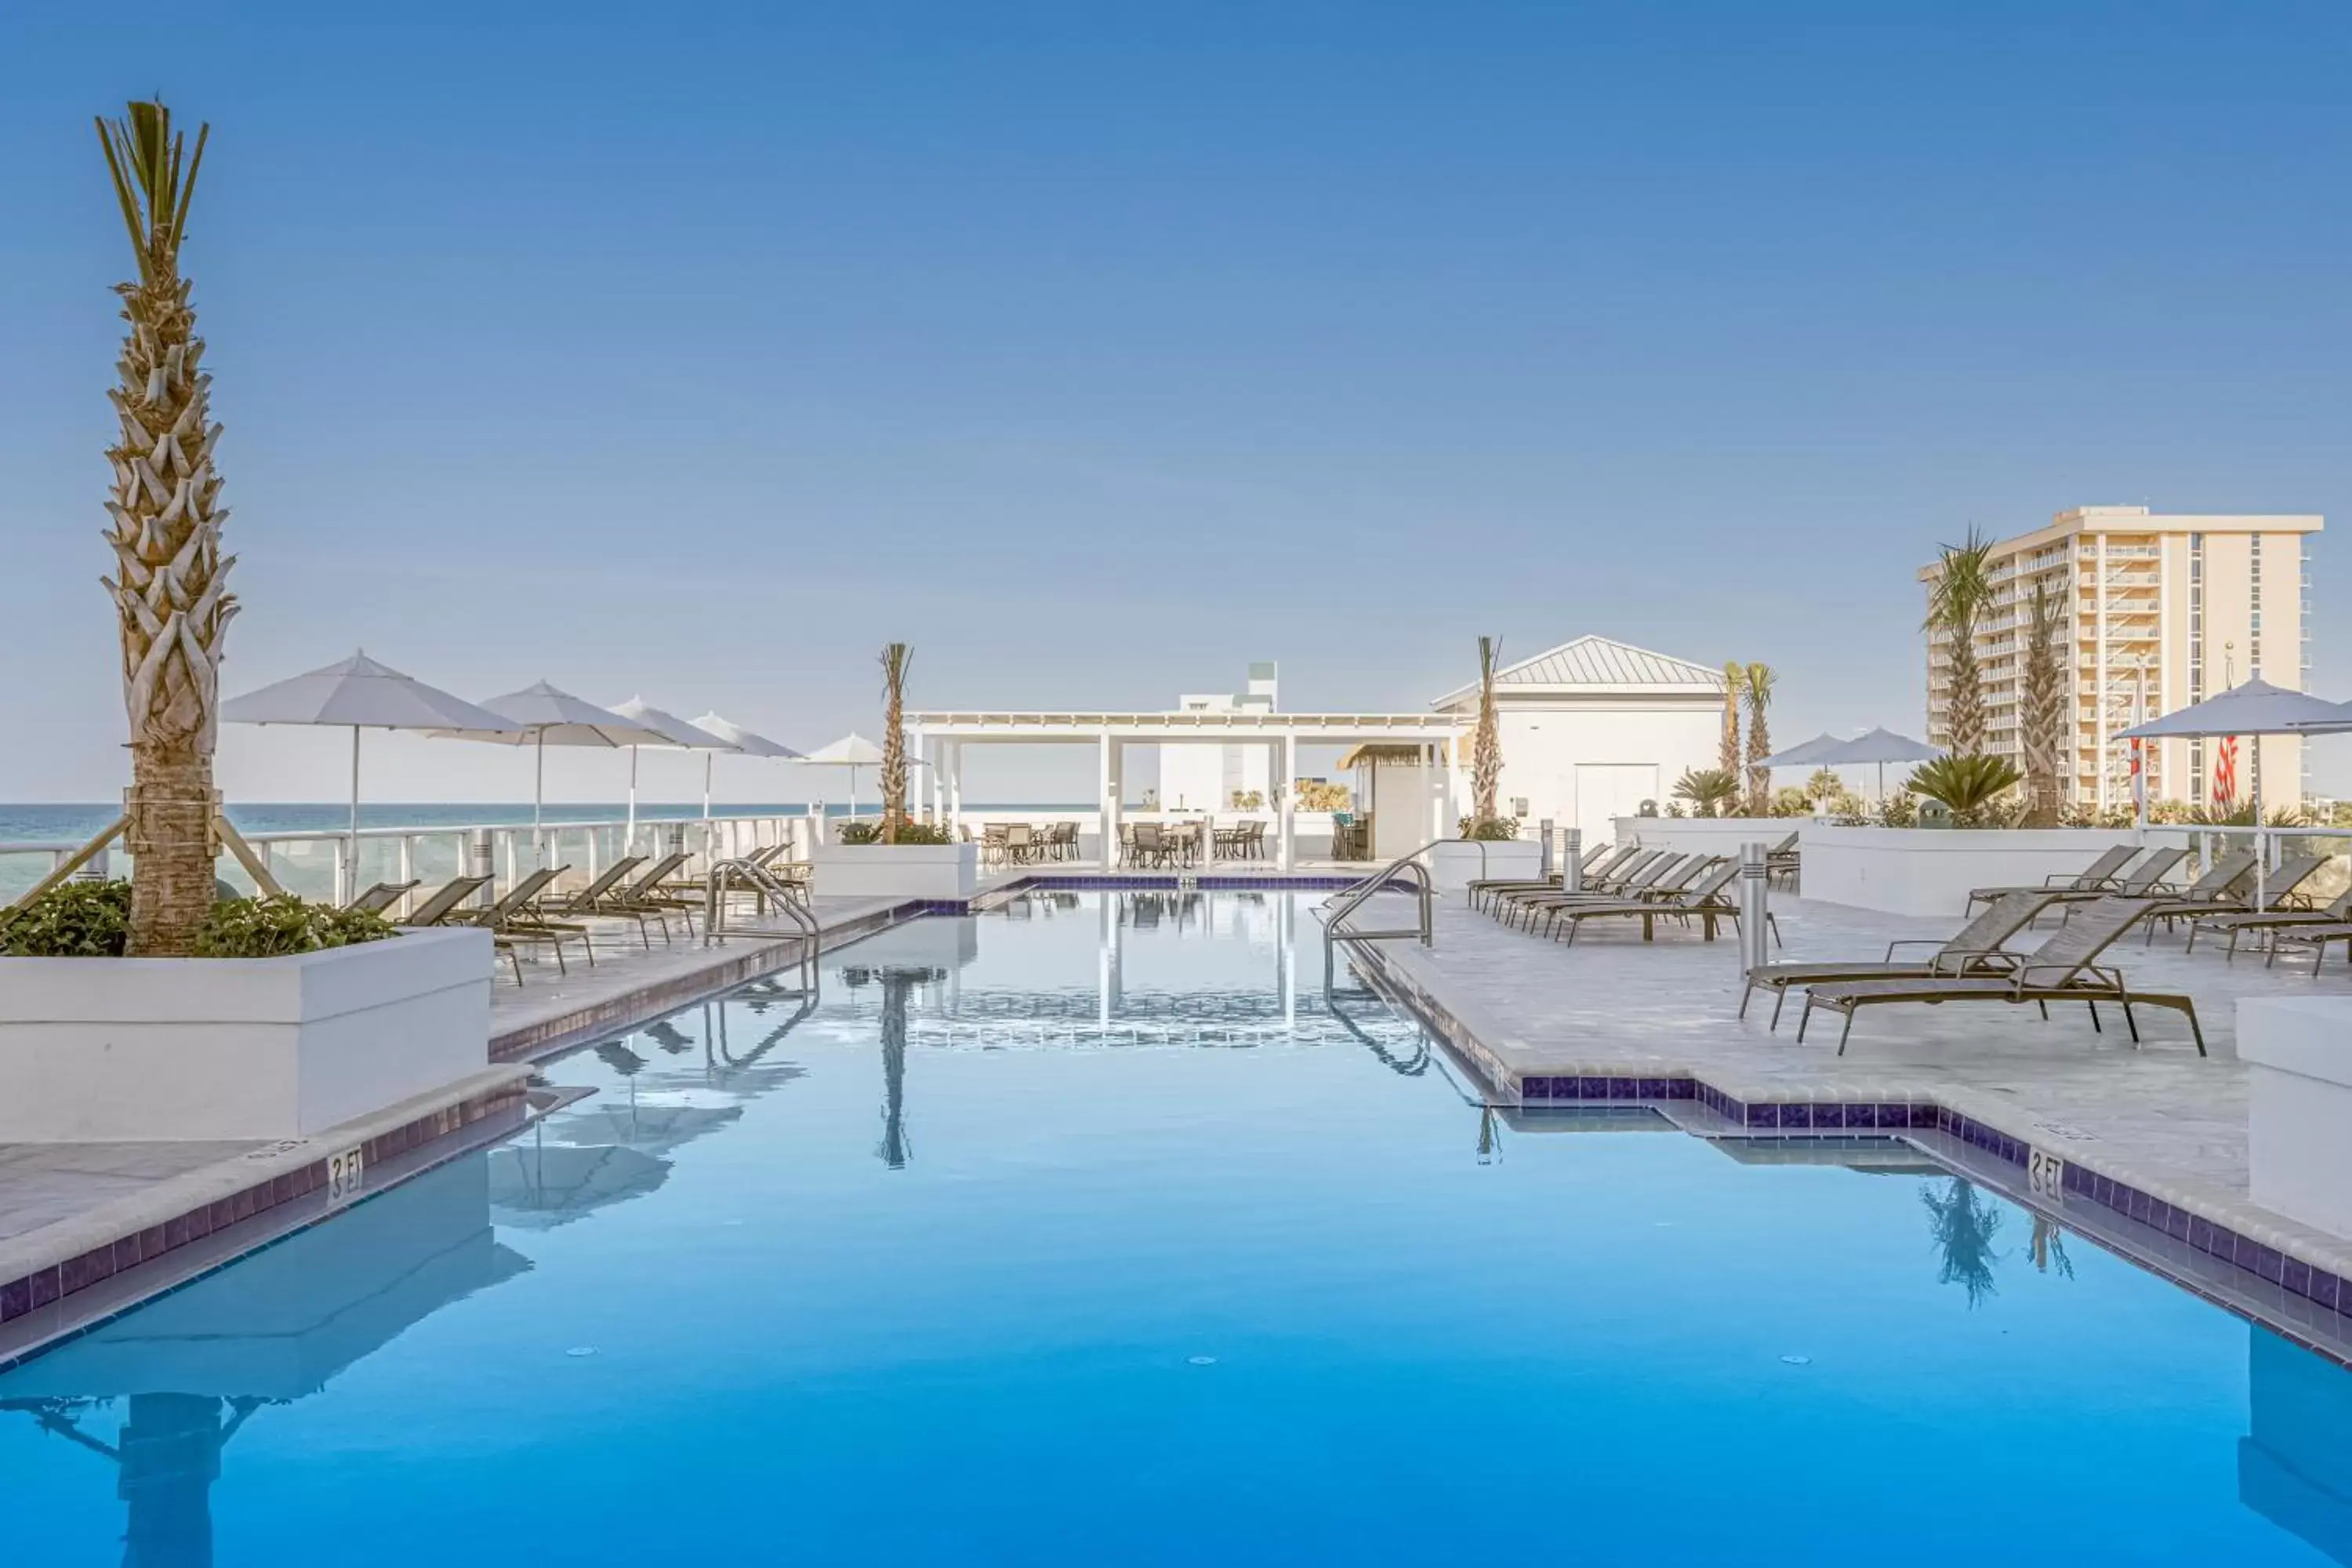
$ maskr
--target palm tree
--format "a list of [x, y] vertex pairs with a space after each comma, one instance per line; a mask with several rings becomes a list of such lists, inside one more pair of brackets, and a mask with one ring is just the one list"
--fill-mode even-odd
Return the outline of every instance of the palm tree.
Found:
[[1480, 687], [1478, 720], [1475, 735], [1472, 763], [1473, 816], [1479, 824], [1495, 821], [1502, 763], [1495, 694], [1495, 680], [1500, 645], [1499, 638], [1482, 637], [1478, 640]]
[[1718, 753], [1717, 770], [1735, 779], [1740, 774], [1742, 759], [1739, 712], [1740, 700], [1746, 686], [1746, 666], [1738, 661], [1727, 661], [1724, 667], [1724, 700]]
[[1928, 611], [1924, 629], [1948, 633], [1949, 679], [1946, 709], [1946, 739], [1948, 751], [1955, 756], [1972, 756], [1982, 752], [1985, 724], [1980, 677], [1973, 646], [1977, 622], [1994, 596], [1989, 571], [1991, 542], [1972, 526], [1961, 546], [1942, 545], [1938, 568], [1930, 587]]
[[1750, 816], [1768, 816], [1771, 809], [1770, 770], [1761, 764], [1771, 752], [1767, 711], [1777, 679], [1775, 672], [1766, 664], [1759, 662], [1747, 665], [1744, 677], [1744, 693], [1748, 710], [1747, 763]]
[[2044, 582], [2037, 581], [2033, 587], [2021, 700], [2020, 726], [2028, 808], [2022, 826], [2030, 827], [2055, 827], [2059, 822], [2059, 767], [2067, 723], [2066, 697], [2057, 650], [2057, 611]]
[[1701, 817], [1713, 817], [1724, 813], [1725, 809], [1738, 797], [1740, 787], [1737, 774], [1717, 770], [1685, 770], [1672, 789], [1673, 797], [1691, 803], [1696, 815]]
[[1922, 1185], [1920, 1198], [1931, 1215], [1931, 1234], [1941, 1256], [1938, 1282], [1962, 1286], [1971, 1310], [1997, 1292], [1992, 1267], [2001, 1257], [1991, 1247], [2001, 1219], [1999, 1209], [1981, 1200], [1969, 1182], [1955, 1177], [1940, 1197], [1933, 1188]]
[[1905, 791], [1940, 802], [1950, 810], [1955, 826], [1979, 826], [2000, 795], [2016, 784], [2021, 776], [2006, 757], [1981, 754], [1971, 756], [1946, 756], [1920, 764], [1905, 784]]
[[118, 611], [132, 765], [126, 843], [134, 859], [127, 952], [131, 955], [186, 955], [215, 900], [213, 758], [217, 725], [217, 672], [236, 601], [225, 586], [233, 558], [221, 554], [220, 479], [213, 462], [222, 427], [209, 419], [209, 376], [199, 369], [204, 349], [179, 262], [186, 219], [209, 130], [202, 125], [191, 153], [161, 102], [133, 101], [123, 121], [96, 124], [138, 268], [137, 280], [116, 285], [128, 329], [110, 396], [121, 428], [108, 454], [115, 480], [108, 510], [117, 575], [103, 580]]
[[885, 678], [886, 706], [881, 777], [882, 810], [881, 842], [895, 844], [899, 825], [907, 820], [907, 765], [903, 724], [903, 700], [906, 678], [911, 662], [911, 646], [899, 641], [886, 645], [879, 658]]

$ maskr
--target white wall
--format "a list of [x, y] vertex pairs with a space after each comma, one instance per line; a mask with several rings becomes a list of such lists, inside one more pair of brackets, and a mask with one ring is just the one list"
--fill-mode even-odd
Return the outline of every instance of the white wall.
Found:
[[1550, 818], [1559, 826], [1580, 827], [1588, 845], [1612, 837], [1613, 816], [1632, 814], [1643, 799], [1655, 800], [1662, 810], [1675, 781], [1685, 769], [1713, 767], [1718, 744], [1720, 707], [1662, 702], [1647, 707], [1546, 709], [1504, 703], [1497, 717], [1504, 763], [1497, 809], [1510, 816], [1515, 798], [1525, 797], [1530, 823]]
[[2110, 846], [2131, 841], [2130, 832], [2087, 829], [1992, 830], [1846, 827], [1808, 823], [1801, 828], [1801, 887], [1805, 898], [1901, 914], [1963, 920], [1970, 889], [1996, 886], [2039, 886], [2051, 877], [2078, 874]]

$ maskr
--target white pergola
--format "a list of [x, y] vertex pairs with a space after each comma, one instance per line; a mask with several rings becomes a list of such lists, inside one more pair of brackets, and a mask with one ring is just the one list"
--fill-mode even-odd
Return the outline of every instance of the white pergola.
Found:
[[916, 755], [930, 761], [934, 814], [961, 829], [962, 754], [971, 745], [1094, 744], [1099, 754], [1100, 863], [1107, 870], [1117, 865], [1125, 748], [1134, 744], [1265, 744], [1273, 752], [1274, 808], [1278, 815], [1276, 867], [1287, 870], [1295, 861], [1294, 805], [1289, 785], [1297, 777], [1297, 751], [1301, 742], [1349, 746], [1366, 742], [1418, 744], [1428, 748], [1431, 838], [1445, 836], [1450, 826], [1454, 745], [1471, 722], [1459, 715], [1440, 713], [1300, 713], [1256, 711], [1015, 711], [977, 710], [918, 711], [905, 721]]

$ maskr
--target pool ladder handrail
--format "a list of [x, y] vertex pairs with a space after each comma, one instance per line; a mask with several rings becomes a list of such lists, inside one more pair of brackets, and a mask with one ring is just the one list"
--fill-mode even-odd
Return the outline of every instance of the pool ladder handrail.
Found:
[[[1417, 938], [1424, 947], [1433, 947], [1433, 889], [1426, 868], [1419, 858], [1444, 839], [1436, 839], [1400, 858], [1327, 900], [1318, 910], [1324, 921], [1325, 985], [1328, 993], [1332, 984], [1334, 949], [1337, 940], [1374, 941]], [[1369, 898], [1384, 889], [1392, 879], [1407, 876], [1413, 884], [1419, 910], [1416, 927], [1390, 930], [1346, 930], [1344, 923]]]
[[772, 903], [793, 921], [802, 937], [798, 964], [801, 989], [812, 996], [816, 993], [821, 929], [799, 883], [784, 881], [749, 858], [715, 860], [706, 878], [704, 947], [728, 935], [774, 935], [771, 932], [728, 931], [725, 926], [727, 884], [732, 879], [760, 894], [764, 902]]

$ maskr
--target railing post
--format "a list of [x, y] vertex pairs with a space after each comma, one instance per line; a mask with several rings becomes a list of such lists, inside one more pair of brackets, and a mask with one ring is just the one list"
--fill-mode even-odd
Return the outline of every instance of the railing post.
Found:
[[1565, 830], [1560, 865], [1562, 892], [1572, 894], [1581, 891], [1582, 847], [1580, 827], [1571, 826]]
[[1767, 847], [1759, 842], [1748, 842], [1740, 846], [1738, 941], [1742, 973], [1748, 973], [1769, 963], [1767, 952], [1769, 914]]

